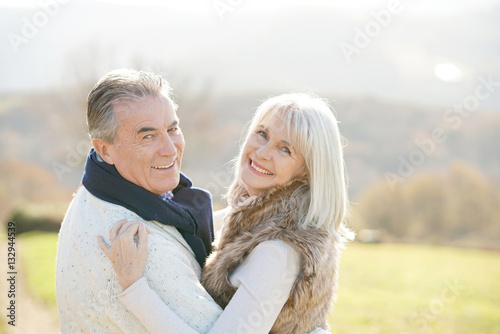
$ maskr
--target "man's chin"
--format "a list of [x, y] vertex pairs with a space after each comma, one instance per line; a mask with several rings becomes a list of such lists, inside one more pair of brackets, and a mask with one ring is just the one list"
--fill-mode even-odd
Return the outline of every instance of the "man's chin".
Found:
[[172, 179], [174, 178], [170, 178], [166, 181], [164, 181], [160, 183], [158, 183], [158, 185], [155, 189], [154, 193], [158, 193], [163, 194], [176, 188], [180, 181], [180, 176], [179, 173], [175, 180]]

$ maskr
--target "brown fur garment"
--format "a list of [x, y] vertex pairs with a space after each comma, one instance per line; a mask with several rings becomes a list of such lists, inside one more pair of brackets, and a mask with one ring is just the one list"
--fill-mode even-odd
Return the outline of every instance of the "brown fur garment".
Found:
[[[309, 187], [306, 181], [300, 179], [291, 181], [286, 185], [273, 188], [251, 198], [242, 187], [237, 189], [236, 203], [232, 203], [232, 209], [228, 215], [219, 244], [207, 261], [202, 277], [202, 282], [206, 289], [224, 309], [238, 288], [231, 285], [228, 279], [229, 272], [241, 263], [247, 255], [260, 243], [267, 240], [282, 240], [296, 246], [303, 258], [303, 267], [298, 277], [292, 277], [295, 281], [288, 300], [283, 307], [270, 333], [292, 333], [303, 334], [311, 331], [325, 324], [327, 315], [335, 295], [339, 257], [339, 249], [334, 239], [327, 231], [313, 228], [305, 230], [299, 229], [296, 222], [297, 210], [304, 200], [308, 199]], [[285, 272], [282, 279], [287, 279]]]

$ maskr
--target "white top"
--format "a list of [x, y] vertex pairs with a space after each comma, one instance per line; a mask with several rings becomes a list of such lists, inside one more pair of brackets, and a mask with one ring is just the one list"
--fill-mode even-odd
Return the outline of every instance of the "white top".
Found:
[[[259, 244], [229, 276], [230, 283], [237, 287], [237, 291], [219, 318], [207, 333], [251, 333], [256, 334], [263, 333], [269, 333], [290, 293], [292, 287], [301, 267], [301, 255], [291, 244], [278, 240], [271, 240]], [[147, 329], [153, 334], [172, 333], [194, 334], [199, 332], [186, 324], [168, 307], [148, 285], [148, 280], [143, 277], [123, 292], [118, 298], [130, 311], [136, 315]]]
[[175, 314], [193, 329], [201, 333], [206, 333], [213, 325], [222, 311], [200, 283], [201, 268], [195, 259], [193, 252], [177, 230], [173, 227], [149, 221], [144, 221], [134, 213], [121, 206], [100, 200], [89, 193], [82, 185], [70, 205], [63, 222], [59, 234], [56, 275], [56, 292], [61, 330], [62, 333], [135, 333], [147, 334], [147, 330], [133, 314], [128, 311], [116, 297], [122, 292], [111, 263], [98, 246], [97, 235], [102, 236], [109, 243], [109, 230], [117, 221], [124, 219], [142, 221], [151, 231], [148, 242], [148, 255], [144, 275], [157, 298], [170, 307]]

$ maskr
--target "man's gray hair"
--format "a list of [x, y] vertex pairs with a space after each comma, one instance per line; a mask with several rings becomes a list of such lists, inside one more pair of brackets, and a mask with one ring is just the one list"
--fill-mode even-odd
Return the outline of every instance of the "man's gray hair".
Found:
[[114, 103], [125, 101], [138, 101], [148, 96], [158, 96], [163, 95], [171, 102], [175, 112], [177, 108], [177, 106], [170, 96], [172, 89], [166, 80], [161, 76], [153, 73], [128, 69], [120, 69], [109, 72], [93, 87], [88, 96], [87, 115], [87, 122], [89, 134], [91, 139], [98, 138], [109, 143], [114, 143], [118, 127], [113, 108]]

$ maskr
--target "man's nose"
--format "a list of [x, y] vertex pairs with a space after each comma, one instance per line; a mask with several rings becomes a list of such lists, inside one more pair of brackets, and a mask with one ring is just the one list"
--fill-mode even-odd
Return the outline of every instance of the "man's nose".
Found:
[[159, 151], [159, 155], [171, 157], [169, 156], [175, 156], [177, 153], [177, 149], [174, 144], [172, 140], [168, 134], [165, 134], [162, 139], [161, 146]]

